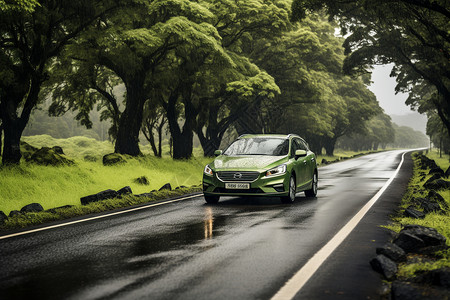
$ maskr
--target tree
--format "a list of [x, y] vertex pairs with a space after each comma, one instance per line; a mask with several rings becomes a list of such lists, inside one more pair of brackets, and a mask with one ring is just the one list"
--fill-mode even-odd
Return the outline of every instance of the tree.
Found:
[[[321, 1], [315, 0], [294, 0], [292, 5], [293, 19], [300, 19], [304, 18], [308, 10], [317, 10], [325, 8], [328, 13], [338, 21], [344, 34], [349, 33], [344, 44], [347, 55], [343, 70], [347, 73], [366, 73], [373, 64], [395, 63], [391, 75], [397, 77], [397, 84], [396, 91], [411, 92], [410, 98], [407, 103], [413, 106], [431, 105], [447, 128], [450, 129], [450, 40], [449, 31], [450, 11], [446, 0], [427, 1], [405, 0], [380, 0], [376, 1], [364, 0], [337, 1], [333, 0]], [[417, 90], [417, 86], [427, 85], [432, 92], [428, 98], [422, 99], [413, 95]]]
[[450, 140], [449, 135], [446, 128], [439, 117], [436, 112], [428, 112], [428, 120], [426, 128], [426, 132], [430, 138], [434, 145], [438, 147], [440, 151], [440, 157], [442, 157], [442, 152], [446, 152], [450, 151]]
[[72, 59], [75, 54], [71, 52], [70, 48], [64, 51], [53, 66], [49, 80], [44, 84], [43, 91], [44, 97], [51, 97], [53, 100], [48, 110], [50, 116], [61, 116], [70, 110], [78, 112], [74, 118], [88, 129], [92, 127], [92, 122], [90, 116], [91, 111], [96, 107], [98, 111], [101, 111], [100, 117], [100, 121], [110, 120], [112, 124], [108, 131], [110, 139], [114, 141], [117, 138], [118, 126], [121, 114], [121, 104], [119, 100], [124, 92], [121, 80], [110, 70], [102, 66], [92, 64], [88, 61], [76, 60]]
[[38, 103], [42, 84], [48, 79], [47, 73], [55, 57], [59, 55], [63, 48], [73, 41], [83, 30], [107, 11], [112, 10], [116, 5], [111, 1], [44, 1], [38, 5], [35, 1], [15, 1], [21, 8], [24, 3], [24, 9], [1, 9], [0, 14], [0, 109], [4, 135], [4, 140], [2, 164], [19, 164], [21, 156], [19, 144], [22, 133], [29, 120], [32, 111]]
[[[173, 83], [179, 86], [189, 86], [186, 78], [177, 78], [184, 80], [161, 82], [160, 78], [175, 79], [165, 74], [180, 70], [183, 66], [190, 67], [195, 66], [194, 62], [189, 65], [189, 59], [196, 57], [215, 58], [222, 56], [226, 58], [219, 44], [220, 37], [214, 27], [208, 23], [212, 18], [212, 14], [205, 8], [197, 3], [185, 0], [176, 0], [166, 1], [158, 0], [147, 2], [129, 0], [128, 5], [117, 14], [111, 15], [91, 29], [80, 39], [73, 51], [82, 54], [76, 59], [89, 61], [94, 65], [100, 65], [114, 72], [117, 77], [124, 83], [126, 90], [125, 108], [120, 117], [115, 148], [115, 152], [124, 154], [139, 155], [140, 151], [138, 143], [140, 129], [142, 125], [145, 101], [154, 101], [148, 98], [156, 88], [167, 93], [167, 87], [173, 87]], [[178, 101], [179, 89], [172, 89], [177, 95], [173, 95]], [[177, 123], [177, 118], [174, 123], [169, 115], [169, 124]]]

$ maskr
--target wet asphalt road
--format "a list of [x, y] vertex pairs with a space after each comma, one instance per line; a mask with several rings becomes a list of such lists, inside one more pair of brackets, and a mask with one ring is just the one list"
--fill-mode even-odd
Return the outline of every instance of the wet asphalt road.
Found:
[[[302, 267], [383, 185], [395, 171], [401, 159], [401, 151], [391, 151], [362, 157], [319, 168], [319, 193], [317, 199], [306, 199], [303, 193], [298, 193], [294, 205], [282, 205], [277, 198], [224, 198], [216, 205], [207, 205], [201, 197], [110, 217], [0, 240], [0, 299], [270, 299], [298, 269]], [[377, 299], [382, 279], [371, 270], [367, 260], [388, 237], [387, 231], [376, 226], [388, 222], [387, 215], [392, 212], [410, 173], [409, 169], [402, 172], [378, 202], [358, 226], [297, 295], [295, 299]]]

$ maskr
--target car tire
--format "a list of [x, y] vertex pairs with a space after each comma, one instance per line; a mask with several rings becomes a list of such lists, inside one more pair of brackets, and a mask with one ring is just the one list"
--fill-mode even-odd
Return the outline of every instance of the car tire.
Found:
[[312, 185], [311, 189], [307, 190], [305, 190], [305, 196], [308, 197], [316, 197], [317, 193], [318, 185], [318, 179], [317, 172], [314, 172]]
[[209, 204], [214, 204], [218, 203], [218, 202], [220, 198], [220, 196], [212, 195], [204, 195], [204, 197], [205, 201]]
[[281, 198], [282, 203], [292, 203], [295, 201], [296, 187], [295, 182], [295, 178], [292, 174], [289, 180], [289, 188], [288, 186], [289, 191], [288, 195]]

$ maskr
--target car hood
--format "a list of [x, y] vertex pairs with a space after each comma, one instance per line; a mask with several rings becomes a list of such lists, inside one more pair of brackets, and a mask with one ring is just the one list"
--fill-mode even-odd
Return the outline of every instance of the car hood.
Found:
[[275, 167], [279, 165], [288, 161], [288, 156], [278, 156], [256, 155], [230, 156], [220, 155], [213, 162], [212, 166], [216, 171], [231, 170], [241, 170], [264, 171], [270, 168]]

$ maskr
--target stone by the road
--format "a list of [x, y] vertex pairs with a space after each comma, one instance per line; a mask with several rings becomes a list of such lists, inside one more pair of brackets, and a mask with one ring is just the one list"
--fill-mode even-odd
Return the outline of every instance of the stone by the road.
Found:
[[22, 207], [20, 211], [23, 213], [35, 212], [39, 212], [44, 210], [42, 206], [38, 203], [32, 203], [27, 205], [23, 207]]
[[125, 195], [132, 194], [132, 191], [130, 186], [126, 186], [122, 188], [117, 191], [117, 194], [120, 195]]
[[387, 243], [384, 245], [376, 249], [376, 253], [387, 257], [396, 262], [401, 262], [406, 260], [406, 255], [404, 250], [398, 246], [392, 243]]
[[404, 212], [404, 214], [407, 218], [408, 217], [419, 219], [423, 219], [425, 216], [426, 215], [422, 212], [415, 209], [414, 208], [413, 206], [409, 206], [411, 207], [406, 208]]
[[169, 183], [167, 183], [163, 185], [158, 191], [165, 190], [172, 190], [171, 184]]
[[8, 216], [2, 211], [0, 211], [0, 225], [4, 223], [8, 218]]
[[370, 264], [374, 270], [378, 272], [384, 276], [387, 280], [391, 280], [395, 278], [397, 271], [397, 267], [396, 263], [384, 255], [380, 254], [370, 261]]

